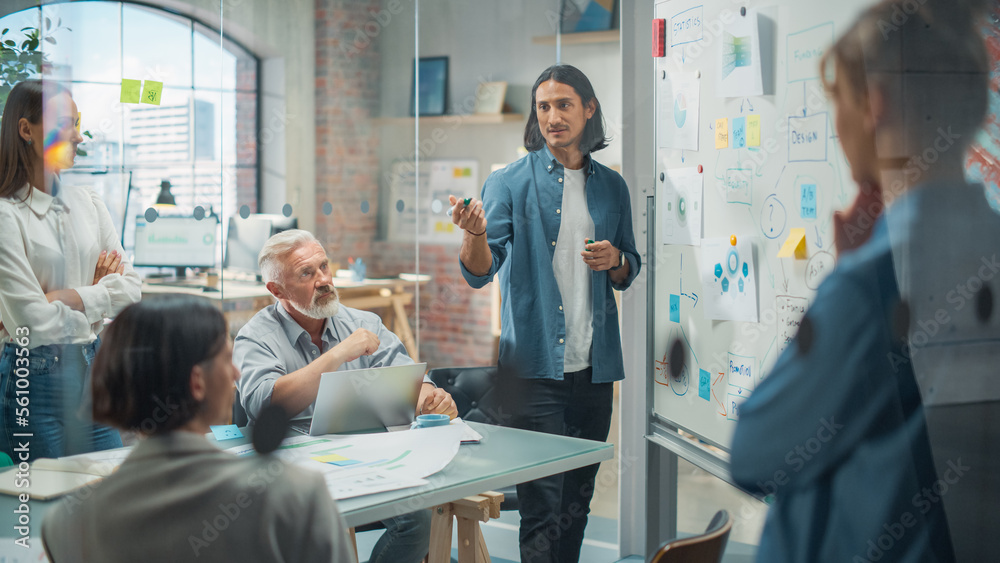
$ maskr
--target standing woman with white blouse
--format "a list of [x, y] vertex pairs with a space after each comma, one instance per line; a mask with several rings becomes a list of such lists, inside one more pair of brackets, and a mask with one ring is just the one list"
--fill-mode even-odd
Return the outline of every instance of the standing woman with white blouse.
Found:
[[17, 462], [118, 447], [122, 444], [119, 434], [111, 428], [93, 425], [90, 418], [89, 366], [99, 346], [104, 320], [140, 299], [140, 279], [126, 260], [106, 206], [90, 188], [59, 185], [60, 171], [73, 166], [77, 145], [83, 141], [78, 129], [79, 112], [68, 90], [51, 81], [29, 80], [16, 85], [8, 96], [0, 127], [0, 352], [0, 450]]

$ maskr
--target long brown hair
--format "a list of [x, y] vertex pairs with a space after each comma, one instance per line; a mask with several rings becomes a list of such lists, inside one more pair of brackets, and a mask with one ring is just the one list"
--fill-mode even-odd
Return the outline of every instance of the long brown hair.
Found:
[[64, 87], [51, 81], [33, 80], [26, 80], [14, 86], [8, 97], [0, 123], [0, 198], [11, 197], [29, 182], [34, 172], [34, 156], [32, 147], [19, 135], [19, 122], [22, 117], [36, 125], [42, 122], [44, 101], [62, 93], [69, 93]]

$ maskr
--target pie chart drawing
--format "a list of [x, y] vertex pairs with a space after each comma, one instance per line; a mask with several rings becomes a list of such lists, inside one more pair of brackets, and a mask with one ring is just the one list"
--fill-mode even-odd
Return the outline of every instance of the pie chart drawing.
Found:
[[687, 104], [683, 94], [678, 94], [675, 99], [674, 110], [674, 119], [678, 128], [683, 128], [686, 118]]

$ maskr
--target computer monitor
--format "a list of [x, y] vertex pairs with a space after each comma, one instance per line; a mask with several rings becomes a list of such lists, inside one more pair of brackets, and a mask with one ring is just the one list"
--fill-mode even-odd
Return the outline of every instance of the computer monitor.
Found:
[[274, 214], [251, 214], [245, 219], [239, 216], [232, 216], [229, 221], [224, 267], [229, 270], [253, 274], [260, 278], [260, 271], [258, 265], [258, 256], [266, 241], [273, 235], [286, 230], [297, 228], [297, 218]]
[[142, 215], [136, 218], [134, 254], [134, 267], [176, 267], [179, 276], [183, 276], [184, 267], [212, 268], [216, 266], [216, 252], [218, 224], [218, 218], [213, 215], [199, 219], [192, 216], [162, 216], [149, 223]]

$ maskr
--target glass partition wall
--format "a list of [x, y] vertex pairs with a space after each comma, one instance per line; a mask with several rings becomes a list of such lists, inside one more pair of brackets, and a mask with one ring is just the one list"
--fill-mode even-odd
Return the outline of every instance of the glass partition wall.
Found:
[[[531, 112], [531, 86], [543, 69], [559, 61], [579, 67], [594, 84], [612, 143], [596, 158], [616, 170], [621, 168], [621, 77], [616, 14], [600, 25], [612, 34], [584, 42], [568, 41], [560, 33], [562, 19], [578, 24], [581, 17], [558, 0], [468, 4], [434, 0], [354, 2], [350, 1], [180, 0], [164, 1], [12, 2], [1, 11], [0, 108], [20, 81], [42, 79], [48, 88], [65, 88], [72, 103], [43, 94], [45, 109], [59, 107], [62, 114], [45, 117], [44, 159], [57, 187], [48, 189], [58, 199], [77, 189], [106, 210], [109, 224], [86, 225], [101, 236], [101, 245], [120, 245], [123, 254], [121, 276], [134, 281], [136, 293], [100, 313], [111, 320], [131, 301], [179, 293], [205, 300], [223, 312], [232, 338], [275, 300], [259, 269], [257, 256], [269, 236], [295, 227], [313, 233], [325, 249], [342, 306], [375, 312], [412, 358], [432, 368], [497, 365], [501, 296], [496, 282], [476, 291], [462, 278], [457, 258], [463, 234], [450, 222], [448, 196], [479, 198], [488, 174], [525, 156], [524, 128]], [[617, 458], [601, 467], [585, 551], [602, 560], [617, 556]], [[517, 512], [508, 512], [486, 532], [488, 547], [500, 558], [517, 560]], [[78, 271], [72, 274], [93, 286], [114, 273], [82, 249], [91, 280]], [[52, 283], [70, 274], [71, 260], [55, 262]], [[80, 341], [97, 342], [104, 325], [97, 323]], [[234, 422], [245, 423], [247, 414], [237, 407]], [[21, 321], [17, 313], [7, 313], [0, 322]], [[56, 131], [66, 117], [73, 123]], [[126, 445], [136, 438], [125, 432]]]

